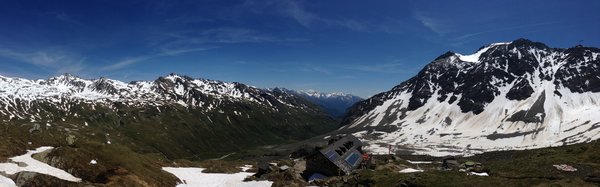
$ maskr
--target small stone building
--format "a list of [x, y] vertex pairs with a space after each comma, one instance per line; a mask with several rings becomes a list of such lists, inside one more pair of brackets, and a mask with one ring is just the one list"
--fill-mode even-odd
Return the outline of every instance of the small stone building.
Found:
[[363, 152], [361, 148], [362, 146], [362, 142], [352, 135], [348, 135], [341, 137], [336, 137], [329, 140], [329, 144], [324, 148], [306, 158], [306, 169], [304, 173], [305, 178], [309, 178], [312, 174], [318, 173], [327, 176], [345, 175], [350, 173], [354, 170], [359, 167], [362, 161], [362, 156]]

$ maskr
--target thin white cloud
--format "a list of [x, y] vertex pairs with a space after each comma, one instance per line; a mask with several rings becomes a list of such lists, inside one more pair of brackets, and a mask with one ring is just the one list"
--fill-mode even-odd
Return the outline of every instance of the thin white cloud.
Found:
[[58, 20], [68, 23], [78, 25], [84, 25], [81, 22], [75, 19], [74, 19], [64, 12], [60, 12], [56, 13], [57, 12], [53, 13], [55, 18]]
[[149, 55], [147, 56], [142, 56], [131, 58], [127, 58], [118, 62], [104, 67], [100, 69], [102, 70], [113, 70], [120, 69], [127, 66], [143, 61], [158, 57], [160, 56], [156, 55]]
[[277, 42], [282, 40], [276, 37], [270, 35], [264, 34], [254, 30], [242, 28], [221, 27], [223, 28], [215, 28], [203, 30], [188, 30], [178, 31], [167, 34], [167, 38], [163, 39], [169, 41], [166, 43], [174, 43], [178, 42], [182, 43], [199, 44], [205, 44], [209, 43], [218, 44], [216, 43], [224, 44], [247, 43]]
[[301, 25], [305, 27], [311, 27], [312, 23], [322, 18], [320, 18], [315, 14], [314, 14], [305, 10], [303, 6], [300, 5], [298, 1], [288, 0], [282, 0], [284, 1], [280, 1], [283, 8], [281, 10], [282, 12], [295, 20]]
[[424, 26], [433, 32], [440, 36], [443, 36], [448, 32], [446, 26], [440, 21], [429, 16], [427, 16], [425, 12], [419, 11], [415, 11], [414, 16], [417, 21], [418, 21]]
[[307, 72], [314, 72], [322, 74], [330, 75], [333, 74], [330, 70], [324, 67], [318, 66], [309, 65], [305, 65], [305, 67], [298, 68], [302, 71]]
[[171, 32], [164, 35], [149, 45], [155, 48], [157, 48], [162, 51], [171, 49], [200, 48], [206, 46], [224, 45], [246, 43], [262, 43], [285, 42], [304, 42], [309, 40], [298, 38], [280, 38], [273, 35], [266, 34], [255, 30], [242, 28], [224, 27], [219, 28], [215, 28], [203, 30], [183, 30]]
[[157, 54], [140, 56], [131, 58], [127, 58], [118, 62], [101, 68], [101, 70], [115, 70], [123, 68], [130, 65], [138, 63], [144, 61], [160, 57], [171, 56], [177, 56], [177, 55], [186, 53], [202, 51], [208, 50], [213, 48], [192, 48], [188, 49], [176, 49], [164, 50], [161, 52]]
[[545, 22], [541, 23], [537, 23], [520, 25], [508, 27], [500, 28], [496, 28], [491, 30], [487, 30], [473, 33], [466, 34], [455, 38], [457, 40], [463, 40], [478, 36], [484, 34], [492, 33], [496, 32], [507, 31], [511, 30], [524, 29], [542, 26], [554, 24], [559, 23], [557, 22]]
[[194, 15], [195, 16], [187, 15], [182, 15], [169, 19], [166, 20], [166, 21], [174, 23], [192, 24], [194, 23], [213, 22], [215, 22], [215, 20], [210, 18], [202, 17]]
[[402, 63], [380, 63], [382, 64], [361, 65], [351, 65], [341, 66], [346, 69], [360, 71], [376, 73], [398, 73], [407, 71], [406, 65]]
[[381, 19], [384, 21], [377, 22], [373, 22], [362, 20], [352, 19], [340, 17], [334, 18], [323, 16], [308, 9], [304, 1], [292, 0], [266, 0], [257, 1], [249, 0], [244, 3], [243, 8], [245, 11], [249, 11], [256, 14], [270, 14], [275, 13], [281, 16], [288, 18], [294, 21], [305, 28], [312, 29], [320, 27], [337, 28], [342, 28], [354, 31], [365, 32], [371, 32], [375, 31], [380, 32], [387, 32], [397, 30], [392, 28], [396, 22], [391, 22], [386, 19]]
[[168, 33], [150, 45], [159, 53], [129, 58], [126, 58], [116, 63], [101, 68], [101, 70], [113, 70], [120, 69], [133, 64], [160, 57], [169, 56], [175, 56], [180, 54], [201, 51], [218, 48], [222, 45], [246, 43], [288, 42], [303, 42], [308, 40], [297, 38], [280, 38], [250, 29], [227, 27], [222, 27], [203, 30], [185, 30]]
[[18, 61], [24, 63], [31, 64], [56, 73], [76, 73], [84, 69], [83, 62], [85, 58], [64, 51], [58, 50], [43, 50], [31, 52], [27, 52], [17, 51], [9, 49], [4, 48], [0, 48], [0, 56]]

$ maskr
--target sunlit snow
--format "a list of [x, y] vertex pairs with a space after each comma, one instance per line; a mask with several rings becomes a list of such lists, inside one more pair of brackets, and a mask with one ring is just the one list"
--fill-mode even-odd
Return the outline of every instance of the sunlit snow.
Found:
[[[163, 170], [173, 174], [180, 179], [184, 183], [176, 185], [179, 187], [234, 187], [270, 187], [273, 182], [267, 181], [256, 181], [242, 182], [245, 178], [254, 174], [249, 172], [243, 172], [231, 174], [217, 173], [201, 173], [206, 168], [193, 168], [191, 167], [187, 168], [163, 167]], [[250, 168], [246, 166], [241, 169], [246, 170]]]
[[[10, 163], [0, 163], [0, 173], [4, 173], [8, 175], [13, 175], [17, 173], [25, 171], [38, 173], [53, 176], [60, 179], [73, 182], [79, 182], [82, 180], [70, 174], [65, 171], [51, 166], [47, 164], [30, 157], [34, 154], [43, 152], [49, 150], [53, 149], [53, 147], [40, 147], [35, 150], [31, 150], [23, 155], [10, 158]], [[0, 176], [0, 185], [5, 185], [11, 184], [11, 180], [5, 177]]]

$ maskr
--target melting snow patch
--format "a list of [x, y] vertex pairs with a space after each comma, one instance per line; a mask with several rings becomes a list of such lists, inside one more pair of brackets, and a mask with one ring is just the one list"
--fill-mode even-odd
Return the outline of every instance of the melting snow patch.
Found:
[[430, 164], [433, 162], [429, 161], [417, 161], [405, 160], [408, 162], [412, 164]]
[[89, 164], [92, 165], [96, 165], [97, 164], [97, 160], [93, 159], [95, 160], [91, 160]]
[[252, 168], [254, 166], [250, 165], [246, 165], [242, 167], [241, 168], [243, 172], [245, 172]]
[[190, 187], [194, 186], [215, 187], [228, 187], [232, 186], [241, 187], [269, 187], [274, 183], [269, 181], [256, 181], [242, 182], [245, 178], [254, 174], [249, 172], [243, 172], [231, 174], [217, 173], [201, 173], [206, 168], [184, 168], [166, 167], [161, 168], [167, 172], [171, 173], [180, 179], [184, 183], [176, 185], [179, 187]]
[[403, 173], [412, 173], [419, 172], [423, 172], [424, 170], [409, 168], [405, 168], [407, 169], [403, 169], [398, 172]]
[[564, 171], [574, 172], [578, 170], [574, 167], [569, 165], [563, 164], [559, 165], [552, 165], [559, 170]]
[[474, 172], [471, 172], [467, 173], [467, 175], [471, 175], [482, 176], [489, 176], [488, 173], [484, 172], [480, 173]]
[[[23, 155], [10, 158], [13, 163], [0, 163], [0, 173], [3, 172], [9, 175], [13, 175], [19, 172], [26, 171], [38, 173], [53, 176], [63, 180], [74, 182], [80, 182], [81, 179], [73, 176], [65, 171], [51, 166], [30, 157], [34, 154], [42, 152], [53, 149], [53, 147], [40, 147], [35, 150], [31, 150]], [[14, 184], [14, 181], [11, 183], [11, 181], [7, 181], [8, 178], [0, 176], [0, 184]], [[20, 166], [22, 164], [15, 164], [18, 163], [25, 163]]]
[[15, 182], [11, 179], [3, 176], [1, 174], [0, 177], [0, 186], [5, 187], [16, 187], [16, 186]]

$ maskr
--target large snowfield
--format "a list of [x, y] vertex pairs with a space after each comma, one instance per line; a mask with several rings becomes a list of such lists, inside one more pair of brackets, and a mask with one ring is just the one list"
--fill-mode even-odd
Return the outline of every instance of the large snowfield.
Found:
[[[29, 150], [26, 154], [10, 158], [11, 162], [7, 163], [0, 163], [0, 173], [3, 173], [7, 175], [13, 175], [17, 173], [25, 171], [38, 173], [53, 176], [60, 179], [73, 182], [80, 182], [81, 179], [73, 176], [65, 171], [51, 166], [47, 164], [30, 157], [34, 154], [43, 152], [49, 150], [53, 149], [53, 147], [40, 147], [35, 150]], [[16, 186], [14, 181], [7, 177], [0, 175], [0, 187], [11, 187]]]
[[273, 182], [267, 181], [256, 181], [242, 182], [245, 178], [254, 174], [249, 172], [243, 172], [231, 174], [217, 173], [205, 173], [201, 172], [206, 169], [204, 168], [181, 167], [179, 168], [173, 167], [165, 167], [162, 169], [172, 174], [180, 179], [183, 183], [176, 186], [179, 187], [243, 187], [270, 187]]

